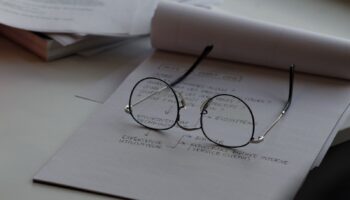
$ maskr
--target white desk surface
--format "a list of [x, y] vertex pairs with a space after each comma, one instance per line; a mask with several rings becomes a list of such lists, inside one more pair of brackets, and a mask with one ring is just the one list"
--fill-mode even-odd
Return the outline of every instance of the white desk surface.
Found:
[[[117, 49], [111, 50], [100, 55], [88, 58], [75, 56], [50, 63], [46, 63], [19, 47], [0, 37], [0, 199], [8, 200], [31, 199], [41, 200], [52, 199], [116, 199], [103, 196], [56, 187], [32, 183], [32, 177], [49, 158], [61, 147], [64, 142], [94, 110], [98, 104], [73, 97], [85, 86], [95, 82], [112, 72], [132, 58], [131, 54], [125, 54]], [[348, 23], [350, 19], [350, 2], [346, 0], [267, 0], [263, 1], [259, 0], [226, 0], [222, 7], [236, 14], [281, 24], [293, 26], [336, 36], [350, 38], [350, 27]]]

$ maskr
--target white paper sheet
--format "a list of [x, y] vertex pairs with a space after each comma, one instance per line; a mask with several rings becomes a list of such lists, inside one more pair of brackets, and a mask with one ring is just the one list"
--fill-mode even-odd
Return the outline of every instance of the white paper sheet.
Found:
[[88, 36], [83, 36], [76, 34], [64, 34], [54, 33], [50, 33], [45, 35], [51, 38], [63, 46], [66, 46], [71, 45], [80, 41], [86, 38]]
[[0, 0], [0, 23], [18, 28], [43, 32], [60, 32], [93, 34], [106, 35], [137, 35], [149, 33], [149, 22], [154, 11], [157, 0], [130, 0], [126, 1], [122, 0], [94, 0], [74, 1], [56, 0], [58, 1], [38, 0]]
[[[119, 52], [114, 54], [118, 56], [119, 64], [118, 62], [118, 67], [115, 71], [98, 81], [87, 85], [83, 87], [81, 91], [76, 94], [77, 97], [91, 101], [99, 103], [104, 103], [115, 91], [126, 77], [153, 52], [153, 50], [150, 44], [148, 37], [142, 37], [133, 39], [117, 44], [118, 46], [114, 51]], [[89, 55], [96, 53], [95, 51], [81, 52], [84, 56]], [[97, 49], [96, 51], [105, 50], [104, 48], [113, 48], [111, 47], [104, 47], [101, 49]]]
[[272, 24], [244, 18], [224, 13], [176, 3], [164, 2], [159, 4], [152, 22], [152, 43], [155, 48], [183, 53], [198, 54], [203, 47], [209, 44], [214, 44], [216, 48], [210, 55], [215, 58], [248, 63], [271, 67], [288, 69], [289, 65], [295, 63], [298, 67], [296, 70], [309, 73], [350, 79], [349, 67], [350, 59], [350, 40], [310, 32], [289, 27], [285, 27]]
[[[67, 142], [62, 148], [39, 172], [34, 179], [40, 181], [112, 195], [140, 199], [292, 199], [298, 189], [332, 130], [348, 105], [350, 97], [350, 82], [296, 73], [293, 102], [286, 116], [272, 131], [262, 144], [251, 144], [238, 150], [232, 150], [214, 147], [204, 139], [201, 132], [186, 132], [177, 128], [161, 132], [150, 131], [136, 124], [130, 116], [123, 111], [132, 88], [137, 81], [148, 76], [155, 76], [173, 80], [188, 68], [195, 58], [158, 52], [134, 71], [108, 100], [86, 122]], [[238, 64], [208, 60], [198, 67], [184, 82], [175, 88], [183, 92], [186, 100], [186, 92], [199, 84], [205, 90], [195, 92], [199, 95], [206, 91], [206, 95], [213, 95], [223, 90], [246, 99], [254, 112], [257, 123], [256, 135], [260, 135], [282, 109], [288, 93], [288, 76], [287, 72]], [[186, 116], [192, 118], [199, 117], [191, 112], [182, 112]], [[198, 107], [204, 99], [192, 101]]]
[[175, 2], [184, 3], [191, 5], [194, 5], [200, 7], [209, 8], [213, 8], [213, 6], [217, 6], [223, 3], [224, 0], [174, 0]]
[[349, 134], [345, 135], [341, 135], [344, 134], [344, 130], [341, 130], [349, 126], [348, 119], [350, 115], [350, 105], [348, 105], [348, 106], [344, 111], [341, 117], [336, 124], [327, 139], [320, 151], [314, 162], [314, 163], [311, 168], [317, 167], [321, 164], [329, 149], [331, 147], [346, 141], [350, 139], [350, 138]]

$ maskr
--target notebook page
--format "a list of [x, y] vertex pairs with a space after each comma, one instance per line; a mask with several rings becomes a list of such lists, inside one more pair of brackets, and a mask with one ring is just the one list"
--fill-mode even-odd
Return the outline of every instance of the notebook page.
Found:
[[248, 63], [277, 68], [284, 68], [292, 63], [297, 65], [299, 71], [321, 75], [349, 79], [350, 77], [349, 69], [350, 57], [350, 40], [311, 32], [303, 30], [245, 18], [221, 12], [168, 2], [163, 2], [159, 4], [152, 22], [152, 30], [151, 34], [153, 47], [163, 50], [194, 54], [198, 54], [202, 46], [212, 44], [216, 47], [211, 56], [215, 58]]
[[[117, 90], [81, 127], [37, 174], [34, 180], [117, 196], [140, 199], [292, 199], [339, 118], [347, 106], [350, 98], [350, 87], [349, 82], [296, 73], [293, 102], [286, 116], [272, 130], [269, 136], [261, 144], [252, 144], [236, 150], [217, 147], [206, 141], [200, 131], [187, 132], [175, 127], [169, 130], [161, 132], [151, 131], [140, 126], [124, 111], [132, 88], [136, 82], [145, 77], [150, 76], [173, 80], [186, 70], [195, 58], [190, 56], [178, 55], [161, 52], [156, 52], [153, 56], [135, 70], [122, 84]], [[233, 94], [245, 99], [253, 111], [257, 122], [256, 135], [260, 135], [275, 118], [281, 110], [287, 98], [288, 92], [288, 72], [214, 60], [206, 60], [189, 76], [174, 89], [182, 91], [190, 106], [182, 114], [184, 118], [197, 120], [199, 116], [196, 110], [207, 96], [223, 92]], [[200, 89], [196, 90], [197, 85]]]

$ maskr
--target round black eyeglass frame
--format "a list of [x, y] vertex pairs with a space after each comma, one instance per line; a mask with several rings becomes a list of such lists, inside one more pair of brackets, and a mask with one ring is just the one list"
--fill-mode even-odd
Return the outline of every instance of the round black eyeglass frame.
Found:
[[[179, 123], [180, 119], [180, 110], [185, 107], [179, 103], [182, 101], [179, 101], [178, 96], [173, 88], [167, 83], [161, 79], [153, 77], [146, 77], [137, 82], [133, 88], [129, 98], [129, 104], [127, 105], [132, 105], [132, 100], [135, 90], [139, 85], [139, 84], [149, 80], [154, 80], [162, 82], [162, 83], [167, 86], [163, 89], [170, 89], [176, 101], [177, 109], [176, 120], [175, 118], [174, 123], [165, 128], [156, 128], [148, 126], [145, 124], [141, 122], [134, 116], [132, 106], [128, 106], [128, 112], [137, 123], [149, 129], [158, 131], [167, 130], [173, 128], [176, 124], [181, 128], [188, 131], [199, 130], [200, 128], [205, 138], [219, 146], [230, 148], [236, 148], [245, 146], [249, 144], [254, 137], [255, 127], [255, 121], [253, 113], [250, 107], [240, 98], [236, 96], [229, 94], [219, 94], [207, 99], [201, 107], [200, 120], [200, 127], [194, 128], [188, 128], [184, 127]], [[203, 117], [207, 112], [206, 108], [207, 108], [214, 98], [220, 97], [222, 96], [228, 96], [233, 98], [239, 101], [245, 105], [249, 112], [251, 117], [252, 123], [252, 130], [250, 134], [250, 140], [249, 140], [245, 143], [241, 145], [235, 146], [225, 145], [208, 136], [208, 135], [204, 129], [203, 122]]]
[[[183, 126], [179, 123], [180, 119], [180, 110], [185, 107], [182, 97], [180, 93], [181, 101], [179, 101], [178, 96], [173, 87], [179, 83], [187, 77], [198, 65], [210, 52], [213, 48], [213, 45], [209, 45], [204, 49], [202, 53], [193, 64], [188, 71], [187, 71], [181, 76], [170, 84], [161, 79], [154, 77], [147, 77], [140, 80], [135, 84], [130, 94], [128, 105], [125, 108], [125, 112], [131, 115], [134, 120], [139, 124], [149, 129], [159, 131], [167, 130], [172, 128], [176, 125], [183, 129], [187, 131], [201, 130], [206, 139], [215, 144], [222, 147], [229, 148], [236, 148], [243, 147], [251, 143], [259, 143], [263, 141], [265, 137], [270, 131], [277, 123], [286, 113], [291, 105], [292, 99], [294, 80], [294, 64], [290, 66], [289, 75], [289, 92], [288, 99], [282, 110], [278, 116], [264, 133], [264, 134], [256, 138], [254, 137], [255, 131], [255, 120], [254, 115], [251, 109], [247, 103], [240, 98], [234, 95], [228, 94], [218, 94], [208, 99], [204, 103], [201, 107], [200, 122], [200, 127], [192, 128], [188, 128]], [[241, 145], [237, 145], [233, 146], [222, 144], [222, 143], [210, 138], [206, 133], [203, 127], [203, 117], [207, 112], [206, 108], [208, 107], [212, 100], [221, 96], [228, 96], [238, 100], [246, 106], [251, 116], [252, 120], [252, 130], [250, 139], [245, 143]], [[162, 82], [167, 87], [163, 88], [165, 89], [169, 88], [173, 94], [175, 98], [177, 107], [177, 114], [173, 124], [168, 127], [164, 128], [156, 128], [148, 126], [139, 121], [133, 114], [132, 106], [132, 100], [133, 94], [138, 85], [144, 81], [151, 80], [151, 79]], [[152, 93], [149, 97], [153, 95]]]

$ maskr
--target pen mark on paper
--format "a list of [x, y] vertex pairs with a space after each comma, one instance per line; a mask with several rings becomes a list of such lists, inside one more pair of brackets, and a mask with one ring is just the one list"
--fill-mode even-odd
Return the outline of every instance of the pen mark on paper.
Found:
[[173, 150], [182, 149], [191, 152], [218, 158], [222, 158], [236, 160], [242, 160], [250, 162], [255, 161], [263, 161], [268, 162], [274, 164], [284, 165], [288, 165], [290, 163], [286, 160], [266, 155], [259, 155], [256, 153], [241, 150], [226, 148], [211, 144], [205, 137], [185, 134], [180, 136], [173, 145], [164, 144], [163, 140], [151, 139], [151, 131], [147, 131], [143, 137], [123, 135], [119, 138], [119, 143], [128, 145], [144, 147], [144, 148], [153, 149], [164, 150], [165, 148]]

